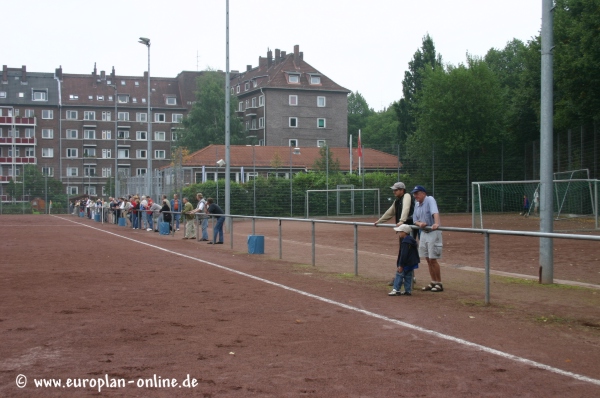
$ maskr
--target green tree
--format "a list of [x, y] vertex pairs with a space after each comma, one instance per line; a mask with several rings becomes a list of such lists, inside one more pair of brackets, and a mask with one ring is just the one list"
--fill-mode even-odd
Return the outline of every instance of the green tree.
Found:
[[330, 173], [335, 173], [339, 172], [340, 168], [340, 164], [339, 159], [333, 159], [333, 155], [331, 151], [329, 151], [327, 146], [322, 146], [319, 150], [320, 158], [316, 159], [312, 167], [317, 171], [326, 172], [328, 169]]
[[554, 65], [556, 88], [557, 113], [562, 117], [568, 119], [563, 124], [567, 125], [574, 122], [583, 122], [596, 121], [600, 119], [600, 76], [597, 69], [600, 64], [600, 0], [556, 0], [556, 5], [554, 17], [555, 61]]
[[357, 91], [351, 93], [348, 97], [348, 134], [353, 136], [353, 146], [357, 146], [358, 134], [358, 130], [363, 130], [366, 126], [368, 117], [374, 113], [373, 109], [369, 108], [368, 104], [364, 97]]
[[395, 110], [391, 107], [390, 107], [379, 112], [374, 113], [368, 117], [363, 136], [363, 145], [370, 147], [376, 147], [381, 149], [390, 153], [396, 153], [397, 144], [399, 143], [398, 135], [397, 133], [399, 124]]
[[[196, 101], [188, 115], [183, 119], [183, 130], [177, 145], [187, 148], [191, 153], [212, 144], [225, 144], [225, 76], [222, 72], [209, 71], [197, 78]], [[245, 133], [241, 119], [235, 113], [238, 107], [238, 99], [232, 95], [230, 102], [230, 144], [243, 144], [245, 139]]]
[[393, 104], [399, 122], [398, 129], [399, 140], [403, 143], [412, 134], [416, 131], [416, 120], [418, 108], [418, 95], [422, 88], [424, 82], [425, 72], [442, 66], [442, 55], [436, 54], [435, 45], [428, 33], [423, 39], [421, 48], [416, 51], [412, 59], [409, 63], [409, 68], [404, 74], [404, 78], [402, 82], [403, 95], [401, 99]]

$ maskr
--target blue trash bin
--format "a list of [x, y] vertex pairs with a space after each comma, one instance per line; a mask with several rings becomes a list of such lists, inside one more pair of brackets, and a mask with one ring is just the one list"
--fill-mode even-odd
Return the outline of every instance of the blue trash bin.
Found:
[[264, 236], [260, 235], [249, 235], [248, 238], [248, 253], [251, 254], [264, 254]]
[[101, 215], [99, 214], [94, 214], [94, 220], [97, 222], [101, 222]]
[[121, 216], [118, 220], [118, 225], [120, 226], [124, 226], [128, 225], [126, 223], [126, 219], [122, 217]]
[[85, 217], [85, 213], [83, 212], [79, 212], [79, 217]]
[[170, 227], [169, 229], [170, 224], [167, 222], [160, 222], [159, 225], [159, 234], [162, 235], [169, 235], [170, 233]]

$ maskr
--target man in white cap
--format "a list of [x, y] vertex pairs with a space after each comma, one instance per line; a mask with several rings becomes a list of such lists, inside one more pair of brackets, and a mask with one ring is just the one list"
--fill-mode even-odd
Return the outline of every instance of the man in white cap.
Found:
[[395, 218], [396, 227], [405, 224], [412, 225], [413, 221], [414, 201], [411, 194], [407, 193], [405, 185], [403, 182], [396, 182], [391, 188], [396, 198], [388, 210], [384, 213], [382, 217], [374, 223], [375, 226], [389, 220], [393, 217]]
[[432, 282], [421, 290], [425, 291], [438, 292], [443, 292], [440, 266], [437, 259], [441, 258], [443, 245], [442, 238], [442, 233], [438, 228], [440, 225], [440, 216], [436, 201], [432, 196], [428, 196], [424, 187], [418, 184], [411, 192], [414, 196], [416, 202], [414, 212], [414, 225], [418, 226], [421, 231], [419, 247], [419, 253], [421, 257], [425, 257], [428, 264], [430, 274]]

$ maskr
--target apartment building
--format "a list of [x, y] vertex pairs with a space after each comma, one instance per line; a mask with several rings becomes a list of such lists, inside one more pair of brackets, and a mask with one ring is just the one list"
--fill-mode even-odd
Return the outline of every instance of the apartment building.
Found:
[[231, 75], [231, 94], [237, 96], [240, 102], [237, 114], [243, 119], [250, 143], [267, 146], [317, 147], [327, 145], [331, 147], [347, 147], [347, 96], [350, 91], [339, 85], [305, 61], [303, 52], [299, 52], [299, 46], [295, 44], [293, 53], [287, 53], [276, 48], [275, 55], [269, 50], [266, 57], [259, 57], [259, 64], [255, 67], [248, 65], [245, 72]]

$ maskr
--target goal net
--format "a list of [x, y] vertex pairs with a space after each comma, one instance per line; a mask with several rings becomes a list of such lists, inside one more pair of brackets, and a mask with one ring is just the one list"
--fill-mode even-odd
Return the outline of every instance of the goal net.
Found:
[[306, 218], [337, 216], [376, 215], [380, 214], [380, 192], [378, 188], [360, 189], [355, 189], [353, 185], [338, 185], [336, 189], [322, 190], [306, 190]]
[[[472, 228], [494, 228], [492, 221], [500, 216], [515, 215], [526, 217], [539, 217], [540, 181], [535, 179], [528, 181], [507, 181], [473, 182], [472, 197]], [[587, 227], [582, 220], [574, 229], [581, 229], [598, 228], [598, 180], [575, 178], [569, 178], [574, 176], [573, 172], [555, 174], [553, 183], [554, 221], [569, 220], [576, 218], [585, 218], [589, 219]]]

